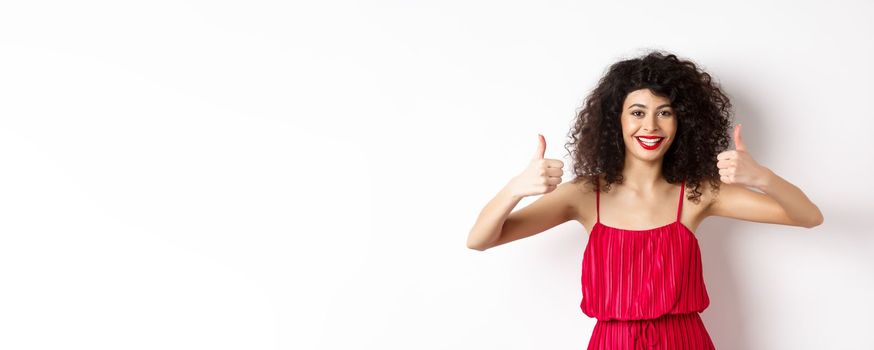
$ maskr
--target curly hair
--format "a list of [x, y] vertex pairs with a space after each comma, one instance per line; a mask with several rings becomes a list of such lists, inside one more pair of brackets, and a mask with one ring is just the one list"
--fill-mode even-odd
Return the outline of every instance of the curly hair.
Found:
[[574, 182], [587, 179], [594, 189], [599, 176], [603, 174], [606, 183], [601, 183], [602, 190], [609, 192], [612, 183], [624, 183], [623, 172], [625, 153], [620, 117], [624, 101], [628, 93], [639, 89], [648, 88], [654, 94], [668, 99], [676, 113], [678, 124], [675, 140], [665, 154], [662, 165], [662, 172], [668, 183], [678, 183], [684, 178], [692, 193], [688, 199], [699, 204], [701, 193], [699, 189], [702, 181], [709, 181], [713, 192], [717, 192], [719, 185], [718, 169], [714, 163], [717, 155], [728, 148], [730, 141], [728, 130], [731, 124], [731, 104], [729, 98], [711, 78], [692, 61], [679, 59], [676, 55], [655, 50], [640, 57], [613, 63], [586, 99], [583, 106], [574, 119], [565, 148], [570, 152], [575, 177]]

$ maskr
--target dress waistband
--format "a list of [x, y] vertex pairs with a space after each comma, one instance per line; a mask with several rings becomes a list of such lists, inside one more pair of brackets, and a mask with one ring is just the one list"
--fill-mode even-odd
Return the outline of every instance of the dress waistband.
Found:
[[656, 347], [659, 343], [658, 333], [654, 327], [652, 319], [647, 319], [640, 322], [633, 322], [629, 329], [633, 340], [635, 350], [644, 350]]
[[625, 320], [598, 320], [599, 323], [602, 322], [614, 324], [624, 324], [629, 333], [629, 337], [632, 341], [634, 350], [642, 350], [657, 349], [657, 346], [662, 342], [661, 335], [663, 332], [662, 327], [667, 326], [681, 320], [684, 321], [699, 318], [699, 313], [694, 312], [689, 313], [665, 314], [656, 318]]

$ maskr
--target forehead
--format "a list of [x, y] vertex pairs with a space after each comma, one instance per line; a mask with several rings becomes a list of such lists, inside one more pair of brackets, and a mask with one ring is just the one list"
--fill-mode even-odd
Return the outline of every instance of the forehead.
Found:
[[624, 106], [630, 106], [631, 104], [638, 103], [643, 104], [650, 108], [660, 105], [670, 103], [670, 100], [668, 98], [660, 96], [653, 94], [651, 90], [647, 89], [640, 89], [631, 92], [626, 95], [624, 102]]

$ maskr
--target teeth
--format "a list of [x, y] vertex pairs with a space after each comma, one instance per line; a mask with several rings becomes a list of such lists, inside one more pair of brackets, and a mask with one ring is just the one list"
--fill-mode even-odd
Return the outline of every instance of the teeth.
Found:
[[636, 138], [641, 141], [643, 143], [649, 146], [653, 146], [660, 142], [663, 138], [659, 138], [654, 141], [646, 141], [642, 138], [638, 137]]

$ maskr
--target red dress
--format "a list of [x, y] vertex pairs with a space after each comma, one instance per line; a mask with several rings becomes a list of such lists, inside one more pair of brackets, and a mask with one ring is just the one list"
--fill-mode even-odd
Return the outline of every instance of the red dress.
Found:
[[645, 230], [628, 230], [606, 226], [600, 223], [600, 189], [596, 191], [597, 220], [591, 231], [582, 261], [582, 299], [580, 307], [587, 316], [597, 318], [587, 349], [716, 349], [699, 315], [710, 303], [704, 283], [699, 245], [694, 233], [680, 221], [685, 185], [685, 178], [680, 192], [676, 221], [666, 225]]

